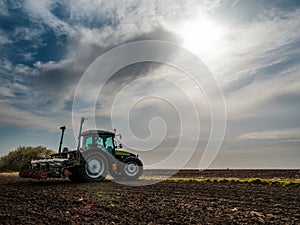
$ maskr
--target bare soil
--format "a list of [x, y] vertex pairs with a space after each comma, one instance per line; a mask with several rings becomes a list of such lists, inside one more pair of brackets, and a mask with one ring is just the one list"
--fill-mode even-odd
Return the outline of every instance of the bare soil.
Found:
[[[300, 186], [285, 186], [277, 184], [268, 185], [264, 184], [232, 183], [190, 182], [174, 182], [166, 181], [147, 186], [137, 187], [119, 184], [109, 180], [97, 183], [87, 183], [75, 184], [66, 179], [38, 180], [20, 178], [15, 174], [0, 174], [0, 224], [300, 224]], [[235, 177], [244, 178], [251, 177], [291, 179], [298, 179], [300, 174], [298, 170], [282, 171], [241, 171], [219, 170], [201, 172], [184, 170], [174, 176], [181, 177]], [[164, 171], [146, 171], [143, 177], [156, 176], [164, 176]]]

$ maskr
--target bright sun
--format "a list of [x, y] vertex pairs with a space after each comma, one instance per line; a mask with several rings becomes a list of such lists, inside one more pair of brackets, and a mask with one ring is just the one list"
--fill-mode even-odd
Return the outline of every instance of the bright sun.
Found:
[[211, 20], [205, 17], [201, 17], [196, 19], [197, 20], [187, 22], [183, 24], [182, 29], [180, 29], [180, 35], [183, 39], [183, 47], [189, 50], [198, 55], [209, 59], [218, 55], [220, 49], [224, 43], [224, 39], [225, 33], [224, 29], [219, 25]]

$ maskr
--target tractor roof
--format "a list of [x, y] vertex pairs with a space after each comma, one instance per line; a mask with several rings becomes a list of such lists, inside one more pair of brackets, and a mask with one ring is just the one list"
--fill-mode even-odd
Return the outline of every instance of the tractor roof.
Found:
[[106, 135], [111, 136], [113, 136], [114, 138], [115, 134], [115, 133], [109, 131], [101, 130], [87, 130], [89, 131], [82, 132], [81, 135], [84, 136], [88, 136], [96, 134], [100, 136]]

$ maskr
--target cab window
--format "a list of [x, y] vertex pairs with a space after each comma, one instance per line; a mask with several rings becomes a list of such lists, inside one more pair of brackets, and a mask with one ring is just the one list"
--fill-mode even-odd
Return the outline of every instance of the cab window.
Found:
[[97, 147], [103, 147], [104, 146], [103, 139], [102, 137], [98, 136], [96, 136], [95, 142], [97, 145]]
[[91, 137], [85, 137], [83, 141], [82, 147], [85, 148], [89, 148], [89, 145], [91, 145], [93, 140], [93, 138]]
[[113, 138], [111, 137], [107, 137], [105, 141], [105, 146], [108, 152], [111, 152], [109, 153], [114, 154], [113, 150], [114, 152], [114, 145]]

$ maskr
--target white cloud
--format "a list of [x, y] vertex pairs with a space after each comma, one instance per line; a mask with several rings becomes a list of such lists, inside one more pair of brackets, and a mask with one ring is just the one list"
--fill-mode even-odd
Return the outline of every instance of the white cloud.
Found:
[[57, 62], [53, 61], [49, 61], [45, 63], [38, 61], [34, 63], [35, 68], [41, 70], [51, 70], [63, 68], [70, 66], [73, 62], [73, 60], [69, 59], [65, 59], [67, 60], [62, 60]]
[[[212, 70], [216, 72], [217, 79], [224, 88], [228, 115], [229, 120], [234, 124], [229, 130], [229, 136], [235, 133], [243, 134], [250, 131], [273, 129], [282, 127], [284, 123], [288, 126], [292, 124], [291, 120], [295, 119], [296, 115], [299, 114], [298, 108], [299, 101], [297, 101], [296, 96], [300, 97], [299, 62], [297, 62], [300, 53], [299, 46], [299, 30], [295, 28], [300, 26], [300, 9], [290, 12], [277, 12], [276, 16], [266, 16], [266, 18], [259, 18], [249, 23], [244, 23], [233, 26], [227, 40], [228, 44], [221, 55], [211, 60], [208, 64]], [[298, 126], [295, 121], [293, 126]]]
[[262, 131], [254, 132], [247, 133], [239, 136], [239, 139], [254, 140], [265, 140], [284, 141], [295, 141], [300, 142], [300, 128], [291, 128], [293, 129], [288, 129], [270, 130], [266, 130]]
[[72, 33], [73, 32], [73, 28], [67, 23], [61, 20], [55, 16], [51, 13], [50, 8], [53, 2], [49, 0], [43, 1], [26, 0], [24, 6], [24, 7], [28, 12], [31, 17], [32, 20], [35, 20], [36, 23], [39, 23], [39, 20], [41, 20], [55, 32], [57, 36], [62, 35], [67, 35]]
[[11, 40], [4, 35], [0, 33], [0, 45], [9, 44], [13, 43], [12, 42]]
[[9, 88], [5, 87], [0, 87], [0, 96], [5, 97], [13, 97], [14, 95]]
[[0, 15], [3, 16], [8, 16], [9, 15], [7, 5], [7, 1], [5, 0], [0, 0]]
[[210, 67], [216, 71], [220, 80], [226, 82], [244, 75], [239, 73], [242, 71], [248, 73], [255, 68], [260, 68], [284, 58], [292, 56], [293, 57], [299, 55], [299, 47], [286, 50], [288, 45], [292, 45], [299, 40], [300, 30], [295, 28], [300, 26], [300, 9], [299, 9], [289, 13], [285, 12], [277, 12], [278, 14], [273, 17], [265, 16], [267, 18], [254, 20], [252, 23], [233, 24], [231, 29], [228, 33], [227, 31], [226, 44], [223, 49], [219, 49], [222, 53], [216, 58], [212, 58], [208, 63]]
[[11, 62], [7, 59], [0, 59], [0, 66], [1, 72], [8, 71], [13, 69], [13, 66]]

